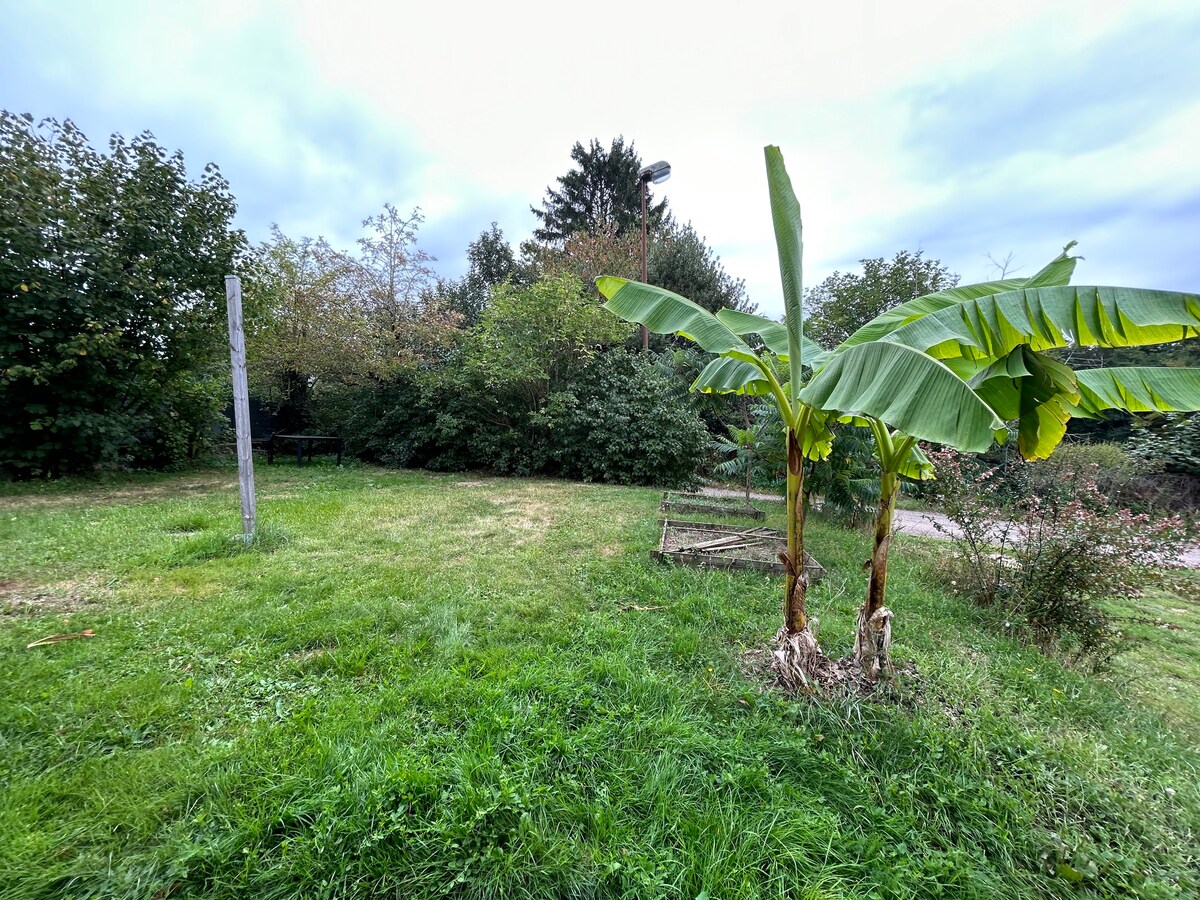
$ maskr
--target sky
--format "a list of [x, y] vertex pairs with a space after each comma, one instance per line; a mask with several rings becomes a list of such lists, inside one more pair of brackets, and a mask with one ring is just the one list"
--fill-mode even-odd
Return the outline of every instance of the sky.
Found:
[[761, 148], [780, 145], [804, 213], [805, 284], [857, 267], [858, 259], [921, 250], [970, 282], [997, 277], [997, 262], [1009, 259], [1008, 275], [1032, 274], [1071, 240], [1079, 241], [1076, 282], [1200, 291], [1200, 2], [1170, 0], [823, 2], [666, 3], [254, 2], [45, 2], [0, 0], [6, 40], [0, 59], [0, 108], [74, 122], [100, 147], [114, 131], [129, 136], [149, 130], [198, 177], [205, 162], [218, 163], [240, 205], [236, 222], [254, 242], [268, 238], [273, 222], [291, 237], [324, 235], [336, 246], [350, 248], [364, 219], [390, 204], [425, 216], [418, 240], [447, 278], [466, 271], [466, 246], [495, 220], [514, 246], [531, 234], [546, 189], [570, 168], [573, 143], [624, 135], [645, 161], [669, 160], [673, 176], [658, 188], [680, 222], [691, 222], [766, 315], [783, 312]]

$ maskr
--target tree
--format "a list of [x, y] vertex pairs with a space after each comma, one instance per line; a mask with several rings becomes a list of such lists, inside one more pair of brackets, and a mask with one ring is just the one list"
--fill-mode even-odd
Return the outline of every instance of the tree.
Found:
[[744, 280], [730, 277], [718, 257], [689, 223], [684, 226], [666, 225], [659, 231], [648, 257], [648, 282], [686, 297], [712, 313], [723, 308], [752, 312], [755, 308], [746, 295]]
[[640, 234], [633, 232], [618, 234], [614, 223], [606, 223], [593, 232], [577, 231], [555, 244], [540, 244], [534, 241], [525, 242], [522, 247], [524, 258], [529, 266], [545, 274], [565, 274], [578, 278], [586, 284], [593, 284], [596, 278], [605, 274], [613, 274], [634, 279], [640, 275], [641, 267]]
[[[618, 237], [641, 226], [641, 186], [637, 175], [642, 163], [631, 142], [626, 148], [623, 136], [617, 136], [607, 150], [594, 138], [586, 149], [577, 141], [570, 156], [578, 166], [558, 178], [559, 189], [548, 188], [542, 210], [530, 207], [542, 226], [534, 231], [535, 240], [549, 244], [559, 244], [578, 231], [594, 234], [611, 225]], [[665, 199], [655, 204], [647, 187], [647, 216], [649, 225], [655, 229], [667, 216]]]
[[358, 239], [359, 255], [355, 258], [348, 258], [347, 272], [354, 281], [349, 289], [359, 301], [390, 317], [395, 330], [400, 330], [409, 321], [423, 289], [427, 287], [434, 274], [429, 265], [435, 259], [416, 245], [416, 234], [424, 219], [418, 207], [405, 219], [394, 206], [388, 203], [380, 214], [365, 219], [362, 224], [369, 232]]
[[280, 394], [279, 425], [286, 429], [303, 429], [313, 419], [314, 392], [334, 386], [345, 387], [388, 378], [400, 370], [444, 355], [457, 336], [456, 317], [439, 303], [439, 298], [422, 289], [428, 277], [428, 255], [415, 246], [419, 212], [405, 220], [388, 204], [382, 213], [363, 221], [369, 233], [358, 241], [362, 256], [336, 250], [323, 238], [290, 239], [274, 226], [271, 240], [255, 248], [246, 295], [248, 360], [259, 386]]
[[862, 274], [835, 272], [805, 294], [806, 331], [814, 340], [826, 347], [838, 346], [860, 328], [887, 310], [919, 297], [955, 286], [959, 278], [938, 261], [923, 258], [923, 252], [899, 251], [891, 261], [880, 258], [860, 260], [863, 270]]
[[627, 336], [628, 329], [613, 321], [600, 307], [578, 279], [569, 274], [544, 276], [528, 288], [504, 284], [497, 287], [479, 325], [472, 334], [466, 367], [481, 373], [488, 387], [496, 391], [519, 395], [526, 409], [532, 413], [540, 409], [549, 394], [559, 390], [573, 378], [601, 348], [617, 344]]
[[712, 441], [712, 448], [727, 458], [717, 465], [714, 470], [727, 477], [744, 477], [745, 506], [750, 509], [752, 502], [752, 488], [754, 477], [768, 474], [770, 470], [767, 458], [767, 449], [762, 427], [767, 423], [760, 422], [757, 427], [753, 427], [747, 422], [746, 427], [740, 428], [731, 424], [726, 425], [728, 437], [718, 437]]
[[[976, 399], [985, 401], [1000, 419], [1016, 423], [1018, 449], [1026, 460], [1045, 459], [1061, 441], [1071, 416], [1098, 416], [1111, 409], [1144, 412], [1190, 411], [1200, 408], [1200, 369], [1135, 367], [1097, 368], [1075, 372], [1048, 353], [1071, 346], [1134, 347], [1200, 336], [1200, 297], [1191, 294], [1123, 288], [1069, 286], [1077, 258], [1068, 255], [1073, 243], [1034, 276], [955, 288], [912, 300], [884, 313], [860, 329], [830, 354], [821, 372], [802, 393], [802, 399], [822, 409], [864, 418], [875, 434], [882, 472], [880, 505], [866, 602], [860, 612], [855, 651], [864, 664], [885, 665], [891, 614], [884, 605], [887, 557], [898, 477], [927, 478], [934, 474], [928, 460], [916, 449], [913, 428], [932, 429], [939, 418], [948, 424], [964, 409], [935, 395], [915, 367], [881, 368], [889, 344], [920, 350], [965, 378]], [[906, 420], [902, 430], [888, 431], [882, 423], [889, 417]], [[896, 408], [909, 407], [901, 417]]]
[[[957, 429], [957, 416], [978, 410], [982, 398], [938, 376], [950, 393], [941, 394], [927, 364], [904, 355], [893, 357], [884, 340], [890, 332], [933, 311], [952, 307], [970, 300], [1018, 288], [1067, 283], [1075, 268], [1075, 258], [1068, 255], [1069, 247], [1033, 277], [950, 288], [910, 300], [877, 315], [829, 353], [821, 370], [802, 394], [806, 400], [831, 414], [835, 413], [871, 430], [880, 471], [875, 530], [866, 596], [858, 616], [854, 652], [864, 670], [873, 677], [890, 670], [891, 610], [885, 605], [888, 562], [894, 511], [902, 477], [918, 481], [934, 478], [934, 468], [917, 444], [918, 437], [928, 438], [937, 429], [951, 436], [937, 441], [961, 448], [976, 440]], [[993, 411], [991, 425], [1001, 433], [1002, 422]], [[887, 422], [904, 422], [904, 428], [889, 428]], [[974, 450], [984, 450], [991, 441], [987, 438]]]
[[72, 122], [43, 121], [0, 111], [0, 247], [0, 292], [0, 407], [6, 411], [0, 427], [0, 471], [11, 477], [51, 475], [125, 461], [161, 466], [191, 454], [210, 436], [225, 396], [228, 359], [225, 338], [224, 275], [237, 271], [246, 242], [243, 233], [230, 227], [236, 206], [227, 183], [214, 164], [205, 167], [199, 181], [189, 180], [181, 153], [168, 154], [148, 132], [129, 140], [113, 135], [107, 155], [93, 149]]
[[355, 384], [387, 374], [396, 362], [391, 328], [365, 304], [345, 292], [346, 285], [354, 280], [347, 271], [351, 263], [346, 255], [334, 250], [324, 238], [290, 239], [272, 225], [272, 239], [253, 249], [246, 286], [247, 359], [252, 379], [252, 392], [261, 399], [278, 394], [277, 426], [285, 430], [303, 431], [310, 423], [310, 390], [321, 382]]
[[[1200, 297], [1191, 294], [1106, 287], [1069, 287], [1076, 260], [1065, 251], [1034, 277], [950, 288], [911, 300], [877, 315], [828, 353], [805, 338], [800, 303], [802, 276], [800, 211], [777, 148], [766, 148], [768, 179], [785, 300], [784, 324], [728, 309], [712, 315], [679, 295], [620, 279], [599, 280], [611, 311], [661, 332], [684, 334], [717, 356], [696, 381], [696, 390], [772, 395], [787, 429], [789, 542], [785, 562], [785, 622], [776, 659], [784, 683], [806, 684], [820, 653], [804, 611], [805, 581], [796, 563], [803, 559], [802, 457], [829, 453], [832, 419], [855, 421], [873, 430], [883, 478], [871, 575], [856, 637], [856, 654], [874, 673], [887, 666], [891, 614], [884, 605], [891, 516], [899, 477], [929, 478], [933, 468], [918, 447], [920, 439], [978, 453], [1007, 432], [997, 411], [1016, 412], [1019, 449], [1029, 459], [1048, 453], [1063, 435], [1062, 415], [1097, 415], [1110, 408], [1164, 412], [1200, 409], [1200, 370], [1131, 368], [1095, 369], [1077, 373], [1037, 353], [1074, 344], [1128, 347], [1200, 336]], [[741, 337], [756, 334], [762, 349], [754, 350]]]
[[495, 287], [510, 281], [518, 285], [528, 285], [534, 281], [534, 266], [525, 262], [519, 262], [497, 223], [493, 222], [488, 230], [483, 231], [477, 239], [468, 245], [467, 252], [469, 266], [466, 274], [461, 279], [439, 279], [434, 287], [423, 292], [424, 303], [435, 302], [459, 316], [464, 327], [472, 327], [479, 322]]
[[522, 274], [511, 246], [505, 238], [497, 223], [493, 221], [488, 230], [483, 231], [477, 239], [468, 246], [469, 273], [482, 283], [493, 288]]

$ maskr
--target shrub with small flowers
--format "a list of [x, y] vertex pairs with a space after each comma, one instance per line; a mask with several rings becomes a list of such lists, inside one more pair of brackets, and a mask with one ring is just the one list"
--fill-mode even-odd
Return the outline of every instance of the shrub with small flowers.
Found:
[[994, 470], [973, 457], [946, 450], [929, 451], [938, 473], [934, 495], [955, 528], [939, 527], [957, 543], [954, 564], [947, 569], [952, 586], [978, 604], [1003, 616], [1006, 627], [1024, 633], [1045, 649], [1058, 649], [1079, 661], [1100, 666], [1121, 649], [1121, 635], [1113, 619], [1100, 607], [1104, 599], [1133, 596], [1158, 579], [1162, 569], [1174, 563], [1188, 538], [1185, 522], [1178, 516], [1159, 518], [1118, 508], [1098, 486], [1096, 465], [1073, 470], [1025, 462], [1009, 470], [1002, 486]]

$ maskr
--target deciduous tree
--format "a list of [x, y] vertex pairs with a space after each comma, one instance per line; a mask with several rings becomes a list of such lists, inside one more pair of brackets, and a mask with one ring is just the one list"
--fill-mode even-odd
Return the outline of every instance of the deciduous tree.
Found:
[[493, 222], [488, 230], [483, 231], [477, 239], [468, 245], [467, 253], [469, 265], [467, 273], [461, 279], [439, 279], [436, 286], [423, 293], [426, 302], [434, 301], [460, 317], [462, 326], [469, 327], [477, 324], [490, 300], [492, 289], [507, 282], [517, 285], [528, 285], [535, 280], [535, 266], [527, 261], [519, 261], [497, 223]]
[[168, 153], [148, 132], [129, 140], [113, 135], [107, 154], [93, 149], [75, 125], [0, 112], [0, 293], [0, 409], [0, 472], [16, 477], [55, 474], [119, 462], [166, 464], [192, 452], [210, 435], [223, 398], [228, 361], [225, 338], [224, 276], [237, 270], [246, 240], [231, 224], [236, 206], [227, 183], [214, 164], [205, 167], [199, 180], [189, 179], [181, 153]]
[[724, 308], [752, 312], [756, 308], [746, 294], [744, 281], [728, 274], [719, 258], [689, 222], [685, 226], [667, 225], [659, 230], [649, 256], [648, 269], [648, 282], [686, 297], [712, 313]]
[[924, 258], [922, 251], [899, 251], [891, 261], [881, 258], [861, 259], [862, 273], [835, 272], [805, 294], [806, 333], [824, 347], [838, 346], [860, 328], [887, 310], [922, 296], [953, 287], [958, 283], [958, 277], [939, 261]]

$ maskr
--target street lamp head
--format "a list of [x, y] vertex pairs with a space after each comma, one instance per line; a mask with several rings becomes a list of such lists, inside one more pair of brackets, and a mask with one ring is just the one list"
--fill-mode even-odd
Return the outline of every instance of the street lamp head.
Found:
[[668, 162], [660, 160], [644, 167], [639, 170], [639, 180], [644, 183], [649, 182], [657, 184], [665, 181], [670, 177], [671, 168]]

